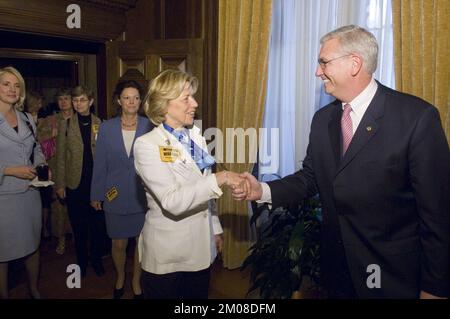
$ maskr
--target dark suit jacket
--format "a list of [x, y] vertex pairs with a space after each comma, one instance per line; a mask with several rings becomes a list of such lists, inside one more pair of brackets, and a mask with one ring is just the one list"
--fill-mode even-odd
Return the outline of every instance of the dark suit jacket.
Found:
[[[121, 215], [147, 212], [147, 202], [143, 185], [136, 173], [134, 166], [134, 156], [133, 154], [134, 142], [137, 138], [149, 132], [155, 126], [146, 118], [139, 116], [135, 135], [129, 158], [127, 154], [123, 140], [120, 116], [101, 123], [97, 140], [96, 152], [94, 158], [93, 176], [91, 186], [91, 200], [104, 201], [103, 207], [106, 212]], [[119, 195], [111, 201], [107, 201], [106, 194], [112, 187], [116, 187]]]
[[[419, 98], [392, 90], [378, 83], [378, 89], [359, 125], [345, 156], [341, 158], [341, 140], [340, 121], [342, 110], [341, 101], [335, 101], [316, 112], [312, 122], [309, 143], [302, 170], [280, 180], [269, 183], [272, 196], [273, 207], [297, 205], [304, 197], [319, 193], [323, 206], [322, 243], [322, 274], [328, 287], [335, 290], [342, 273], [337, 269], [343, 265], [338, 260], [344, 259], [350, 273], [349, 280], [359, 298], [416, 298], [421, 290], [440, 296], [448, 295], [450, 282], [450, 158], [449, 149], [436, 108]], [[381, 267], [381, 288], [369, 289], [366, 283], [370, 273], [367, 268], [372, 263]]]

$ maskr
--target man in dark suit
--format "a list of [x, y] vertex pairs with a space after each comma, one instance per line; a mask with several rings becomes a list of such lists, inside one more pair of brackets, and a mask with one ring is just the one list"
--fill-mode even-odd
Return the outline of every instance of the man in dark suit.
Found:
[[309, 144], [301, 170], [287, 177], [268, 183], [259, 183], [250, 173], [243, 174], [251, 187], [249, 194], [239, 186], [233, 192], [235, 199], [245, 199], [271, 203], [273, 208], [281, 206], [294, 207], [307, 197], [319, 193], [323, 205], [322, 242], [322, 278], [331, 298], [431, 298], [448, 296], [450, 283], [450, 164], [449, 148], [441, 125], [437, 109], [419, 98], [392, 90], [375, 81], [372, 76], [377, 66], [378, 45], [372, 34], [358, 26], [346, 26], [329, 33], [322, 38], [316, 76], [323, 80], [326, 92], [337, 99], [317, 112], [312, 120]]

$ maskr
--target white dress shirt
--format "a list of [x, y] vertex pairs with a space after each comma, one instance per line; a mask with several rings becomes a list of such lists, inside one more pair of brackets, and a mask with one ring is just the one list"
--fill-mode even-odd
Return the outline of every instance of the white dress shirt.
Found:
[[[365, 113], [377, 90], [378, 86], [375, 80], [372, 77], [372, 79], [366, 88], [356, 97], [352, 101], [347, 104], [351, 104], [351, 109], [350, 116], [352, 120], [353, 134], [355, 134], [357, 128], [363, 117]], [[342, 109], [344, 109], [344, 105], [347, 103], [342, 103]]]

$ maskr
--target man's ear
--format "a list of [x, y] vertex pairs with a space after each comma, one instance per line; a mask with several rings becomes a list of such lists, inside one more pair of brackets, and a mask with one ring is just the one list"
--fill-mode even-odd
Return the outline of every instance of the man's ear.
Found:
[[358, 55], [354, 54], [351, 56], [352, 62], [352, 76], [356, 76], [361, 71], [363, 64], [363, 58]]

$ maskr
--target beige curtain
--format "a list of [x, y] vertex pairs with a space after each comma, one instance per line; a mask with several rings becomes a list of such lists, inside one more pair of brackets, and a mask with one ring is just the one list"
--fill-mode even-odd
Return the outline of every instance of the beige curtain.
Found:
[[[259, 128], [262, 123], [266, 91], [272, 0], [219, 0], [219, 28], [218, 91], [217, 124], [224, 136], [224, 161], [227, 155], [225, 148], [232, 143], [231, 138], [227, 138], [226, 128], [241, 128], [245, 130], [249, 128]], [[230, 269], [239, 267], [247, 255], [251, 242], [247, 202], [234, 202], [229, 191], [224, 188], [224, 194], [218, 203], [220, 217], [224, 230], [223, 265]], [[253, 165], [246, 156], [246, 163], [225, 163], [226, 169], [238, 172], [250, 171]], [[248, 143], [246, 147], [248, 154]]]
[[393, 0], [393, 17], [396, 75], [396, 86], [398, 90], [421, 97], [438, 108], [442, 122], [448, 141], [450, 141], [450, 83], [449, 79], [450, 73], [449, 37], [450, 31], [449, 13], [450, 1], [446, 0]]

